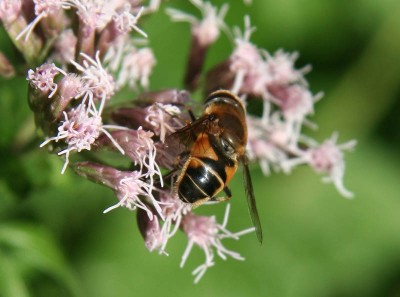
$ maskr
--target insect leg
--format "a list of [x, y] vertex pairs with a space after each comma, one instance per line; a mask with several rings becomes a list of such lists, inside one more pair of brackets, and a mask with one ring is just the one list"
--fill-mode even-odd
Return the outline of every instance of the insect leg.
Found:
[[196, 118], [191, 108], [187, 106], [186, 108], [188, 113], [190, 117], [192, 122], [193, 122], [197, 119]]
[[230, 189], [226, 186], [225, 185], [224, 189], [223, 189], [226, 194], [229, 200], [232, 196]]

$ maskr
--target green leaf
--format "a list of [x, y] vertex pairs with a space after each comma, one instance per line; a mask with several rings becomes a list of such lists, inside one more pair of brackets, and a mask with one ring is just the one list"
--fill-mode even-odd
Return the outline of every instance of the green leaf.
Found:
[[[46, 229], [26, 223], [5, 223], [0, 226], [0, 249], [3, 253], [8, 255], [8, 264], [17, 272], [25, 274], [26, 272], [33, 273], [41, 273], [54, 278], [57, 283], [69, 291], [71, 296], [81, 296], [76, 280], [54, 239]], [[16, 284], [22, 282], [15, 276], [11, 276]], [[3, 286], [4, 291], [8, 286]]]
[[30, 296], [22, 276], [15, 265], [12, 259], [9, 259], [5, 253], [0, 250], [0, 296], [17, 297], [26, 297]]

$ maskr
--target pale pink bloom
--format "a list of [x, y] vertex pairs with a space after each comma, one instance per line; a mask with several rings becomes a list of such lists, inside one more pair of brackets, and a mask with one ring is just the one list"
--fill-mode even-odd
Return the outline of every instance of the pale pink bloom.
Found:
[[165, 249], [169, 239], [173, 237], [179, 229], [183, 218], [186, 215], [191, 211], [192, 205], [181, 201], [176, 193], [172, 190], [164, 190], [159, 192], [159, 198], [164, 219], [162, 227], [160, 231], [160, 238], [162, 239], [158, 247], [159, 253], [162, 254], [166, 254]]
[[67, 29], [61, 32], [61, 33], [56, 39], [53, 46], [54, 48], [54, 52], [52, 56], [53, 59], [62, 64], [65, 65], [75, 58], [75, 50], [77, 42], [77, 38], [74, 34], [72, 30], [73, 29]]
[[57, 85], [57, 95], [51, 104], [51, 111], [54, 119], [58, 119], [61, 117], [62, 113], [68, 106], [71, 100], [75, 99], [78, 95], [82, 93], [84, 86], [80, 76], [75, 74], [69, 73], [59, 81]]
[[235, 93], [239, 92], [243, 94], [251, 94], [261, 98], [267, 98], [267, 92], [266, 87], [270, 80], [270, 76], [268, 71], [266, 71], [266, 66], [264, 61], [258, 61], [260, 62], [251, 69], [251, 70], [247, 72], [240, 70], [236, 73], [234, 84], [231, 91]]
[[223, 20], [226, 14], [228, 9], [228, 5], [226, 4], [221, 7], [219, 11], [211, 3], [200, 0], [191, 0], [189, 1], [201, 11], [203, 19], [199, 20], [193, 16], [181, 11], [174, 9], [168, 8], [167, 12], [173, 21], [182, 21], [189, 22], [192, 26], [192, 32], [194, 37], [198, 40], [199, 44], [205, 47], [208, 46], [216, 41], [220, 34], [220, 29], [226, 30], [226, 26]]
[[60, 100], [66, 100], [70, 99], [75, 98], [80, 95], [85, 87], [81, 77], [77, 75], [72, 73], [69, 73], [61, 79], [58, 84], [58, 95], [60, 96]]
[[59, 152], [58, 155], [65, 155], [66, 160], [62, 169], [62, 173], [64, 173], [69, 162], [69, 155], [71, 151], [75, 151], [79, 152], [83, 150], [90, 150], [93, 144], [100, 134], [102, 123], [101, 117], [97, 115], [91, 115], [85, 105], [80, 105], [76, 108], [72, 108], [68, 113], [64, 111], [64, 119], [59, 127], [57, 136], [51, 137], [49, 138], [40, 145], [42, 147], [53, 141], [57, 142], [62, 140], [67, 144], [67, 148]]
[[159, 216], [163, 219], [163, 215], [158, 201], [154, 198], [153, 194], [154, 186], [152, 183], [145, 182], [146, 175], [139, 171], [135, 171], [128, 173], [129, 172], [122, 173], [125, 175], [121, 177], [118, 185], [114, 185], [116, 194], [119, 200], [118, 203], [106, 209], [103, 213], [106, 213], [118, 207], [125, 207], [133, 211], [139, 208], [146, 212], [147, 215], [150, 220], [153, 220], [155, 216], [153, 214], [151, 206], [156, 210]]
[[232, 88], [232, 93], [239, 93], [239, 92], [256, 94], [262, 97], [265, 92], [265, 85], [269, 78], [268, 72], [266, 70], [266, 65], [261, 54], [259, 49], [255, 45], [250, 42], [250, 38], [255, 29], [250, 23], [250, 19], [247, 15], [245, 18], [245, 27], [242, 34], [238, 28], [234, 29], [235, 37], [235, 48], [230, 57], [230, 69], [235, 75], [234, 82]]
[[21, 0], [1, 0], [0, 3], [0, 18], [3, 22], [5, 25], [10, 24], [16, 20], [20, 14], [21, 10]]
[[271, 175], [271, 168], [279, 172], [280, 164], [287, 159], [287, 155], [284, 152], [271, 142], [265, 140], [253, 139], [249, 144], [249, 154], [250, 158], [258, 161], [260, 165], [262, 171], [264, 175]]
[[263, 99], [269, 100], [276, 104], [279, 107], [283, 117], [292, 131], [292, 143], [297, 142], [300, 136], [302, 126], [305, 124], [313, 125], [306, 120], [306, 116], [310, 115], [314, 113], [314, 104], [322, 98], [323, 94], [321, 92], [314, 96], [308, 89], [301, 85], [297, 84], [269, 86], [268, 91], [269, 96]]
[[100, 101], [101, 103], [99, 110], [100, 115], [101, 114], [106, 100], [109, 100], [114, 94], [116, 90], [116, 84], [112, 75], [107, 72], [103, 67], [99, 57], [100, 54], [98, 50], [94, 59], [84, 53], [80, 53], [83, 58], [82, 65], [81, 65], [74, 61], [70, 61], [77, 69], [82, 72], [81, 76], [84, 83], [86, 87], [85, 92], [80, 95], [84, 98], [84, 103], [89, 97], [89, 106], [95, 102]]
[[353, 193], [349, 191], [345, 188], [343, 183], [343, 179], [345, 168], [344, 158], [343, 151], [347, 150], [351, 150], [356, 146], [356, 141], [354, 140], [338, 145], [336, 144], [338, 136], [339, 135], [335, 134], [331, 138], [327, 140], [318, 147], [310, 150], [309, 155], [310, 153], [309, 161], [310, 165], [318, 172], [323, 173], [328, 175], [322, 179], [326, 182], [332, 182], [343, 196], [347, 198], [353, 198]]
[[159, 203], [161, 207], [164, 220], [161, 224], [156, 216], [154, 216], [150, 219], [147, 215], [145, 217], [142, 212], [138, 212], [138, 220], [139, 228], [145, 240], [146, 247], [151, 251], [157, 250], [159, 254], [168, 255], [165, 249], [170, 238], [174, 236], [179, 229], [183, 216], [189, 213], [191, 209], [191, 204], [183, 203], [173, 191], [169, 190], [158, 190], [159, 198]]
[[228, 5], [226, 4], [223, 5], [218, 12], [217, 8], [213, 6], [208, 2], [204, 2], [200, 0], [192, 0], [191, 2], [202, 12], [203, 18], [200, 22], [193, 24], [192, 32], [195, 37], [199, 42], [199, 44], [203, 46], [207, 46], [215, 42], [218, 38], [220, 34], [220, 30], [225, 28], [224, 18], [226, 14], [228, 9]]
[[140, 9], [136, 16], [133, 15], [131, 11], [131, 6], [129, 3], [125, 4], [123, 10], [120, 12], [115, 12], [112, 18], [115, 23], [117, 30], [123, 34], [125, 34], [131, 31], [132, 30], [134, 30], [141, 34], [142, 36], [147, 37], [147, 34], [143, 31], [137, 26], [138, 19], [139, 19], [143, 11], [143, 7]]
[[240, 236], [254, 231], [253, 227], [236, 233], [232, 233], [226, 229], [230, 207], [228, 203], [222, 225], [217, 223], [215, 216], [210, 217], [200, 216], [190, 213], [189, 213], [183, 217], [181, 225], [184, 232], [188, 238], [188, 245], [182, 257], [180, 266], [183, 267], [194, 245], [199, 246], [204, 251], [206, 259], [205, 258], [205, 263], [196, 268], [192, 273], [195, 277], [194, 283], [197, 283], [201, 278], [209, 267], [214, 266], [214, 249], [218, 256], [225, 260], [229, 256], [237, 260], [245, 260], [240, 254], [226, 248], [221, 241], [222, 239], [229, 238], [238, 240]]
[[124, 127], [116, 126], [104, 125], [105, 128], [109, 128], [120, 129], [111, 133], [111, 137], [107, 136], [114, 146], [116, 142], [123, 151], [135, 164], [140, 166], [140, 170], [145, 178], [150, 179], [149, 184], [154, 185], [154, 176], [156, 175], [160, 178], [161, 185], [163, 185], [162, 176], [160, 168], [156, 161], [156, 154], [157, 152], [155, 144], [152, 138], [154, 134], [150, 131], [145, 131], [140, 126], [137, 130], [127, 129], [121, 129]]
[[165, 142], [165, 137], [170, 134], [182, 127], [182, 122], [179, 118], [181, 111], [177, 106], [170, 104], [165, 104], [157, 103], [159, 104], [154, 104], [147, 108], [147, 114], [146, 121], [151, 124], [156, 135], [160, 137], [161, 142]]
[[73, 108], [67, 112], [63, 111], [64, 119], [58, 129], [58, 134], [45, 140], [39, 147], [42, 147], [53, 141], [57, 142], [62, 140], [66, 143], [67, 147], [58, 153], [58, 155], [65, 155], [66, 160], [62, 169], [61, 173], [64, 173], [69, 163], [69, 153], [74, 151], [79, 152], [83, 150], [91, 150], [92, 146], [101, 133], [103, 133], [108, 136], [116, 148], [124, 155], [124, 151], [115, 141], [110, 134], [105, 128], [119, 128], [108, 125], [103, 125], [101, 115], [94, 109], [83, 104], [80, 104], [77, 108]]
[[[268, 110], [268, 115], [271, 109], [271, 103], [275, 104], [279, 109], [274, 112], [273, 116], [281, 117], [287, 130], [288, 140], [289, 138], [290, 147], [295, 147], [301, 134], [302, 125], [307, 125], [311, 128], [315, 128], [315, 126], [312, 122], [308, 121], [306, 117], [314, 113], [314, 104], [324, 95], [321, 93], [314, 95], [303, 85], [299, 84], [282, 84], [284, 85], [276, 84], [269, 84], [266, 92], [263, 97], [264, 101], [264, 110]], [[263, 113], [263, 119], [264, 125], [268, 125], [270, 120], [266, 113]]]
[[50, 93], [47, 97], [51, 98], [57, 90], [57, 85], [54, 81], [55, 76], [59, 73], [66, 75], [64, 71], [57, 67], [52, 63], [46, 63], [38, 67], [37, 67], [34, 72], [31, 68], [28, 72], [27, 79], [32, 87], [40, 90], [44, 93]]
[[295, 85], [275, 85], [268, 88], [269, 93], [272, 95], [271, 101], [278, 105], [282, 113], [287, 120], [292, 121], [298, 121], [302, 122], [305, 117], [309, 115], [313, 114], [314, 108], [314, 104], [319, 98], [313, 96], [309, 90], [300, 85], [293, 84]]
[[138, 49], [134, 48], [125, 54], [122, 59], [120, 72], [119, 70], [118, 74], [118, 78], [117, 83], [119, 87], [128, 83], [131, 88], [136, 88], [138, 81], [142, 87], [147, 88], [149, 85], [149, 78], [156, 63], [154, 55], [150, 48], [144, 48]]
[[250, 23], [249, 18], [245, 18], [245, 29], [242, 35], [237, 29], [237, 35], [235, 39], [235, 48], [233, 52], [230, 57], [230, 69], [234, 72], [242, 71], [248, 73], [254, 70], [262, 61], [262, 57], [259, 50], [255, 45], [250, 42], [250, 38], [255, 29], [254, 27], [251, 27]]
[[85, 29], [88, 33], [95, 30], [99, 30], [103, 29], [108, 22], [112, 19], [112, 16], [115, 12], [115, 8], [113, 4], [114, 1], [98, 0], [70, 0], [73, 4], [74, 8], [77, 10], [77, 14], [82, 22], [87, 27], [83, 29]]
[[[129, 25], [140, 33], [144, 33], [135, 24], [140, 15], [136, 17], [129, 13], [131, 6], [125, 1], [92, 0], [69, 0], [77, 10], [77, 14], [83, 23], [87, 27], [84, 29], [89, 31], [88, 32], [95, 30], [100, 32], [115, 16], [119, 21], [121, 26], [123, 22], [124, 30], [127, 29], [126, 25]], [[122, 15], [120, 15], [119, 11], [122, 11]], [[122, 17], [124, 20], [119, 19]]]
[[117, 71], [121, 66], [121, 60], [125, 57], [126, 53], [136, 48], [132, 43], [129, 34], [122, 34], [124, 35], [119, 35], [115, 38], [112, 41], [109, 45], [103, 58], [104, 65], [107, 65], [107, 69], [113, 72], [117, 72]]
[[33, 0], [35, 7], [35, 13], [36, 17], [31, 23], [20, 32], [16, 38], [18, 40], [25, 35], [25, 41], [27, 40], [32, 32], [35, 28], [38, 23], [44, 18], [48, 17], [50, 15], [56, 15], [63, 9], [69, 9], [73, 6], [72, 4], [73, 0], [72, 1], [64, 0]]
[[345, 167], [343, 151], [351, 150], [356, 146], [356, 141], [352, 140], [339, 145], [337, 143], [338, 134], [334, 133], [330, 139], [325, 140], [322, 144], [318, 145], [312, 139], [306, 139], [307, 144], [311, 147], [295, 158], [288, 161], [285, 165], [286, 171], [289, 172], [295, 166], [301, 164], [309, 164], [315, 171], [324, 175], [323, 181], [328, 183], [332, 182], [336, 187], [340, 194], [346, 198], [353, 198], [353, 193], [346, 189], [343, 182]]
[[266, 56], [266, 65], [270, 73], [271, 79], [271, 83], [281, 85], [285, 85], [296, 82], [301, 83], [306, 85], [306, 82], [303, 76], [306, 73], [310, 71], [311, 67], [307, 66], [299, 70], [295, 69], [294, 64], [298, 57], [298, 53], [296, 52], [291, 54], [287, 53], [282, 50], [278, 50], [274, 55], [270, 55], [268, 52], [264, 51], [264, 55]]
[[285, 123], [279, 120], [279, 118], [275, 116], [270, 119], [267, 125], [264, 124], [263, 119], [257, 118], [249, 115], [247, 116], [248, 134], [248, 144], [247, 146], [250, 159], [258, 161], [264, 174], [269, 175], [271, 174], [271, 170], [280, 171], [283, 163], [288, 160], [288, 152], [290, 145], [291, 131]]

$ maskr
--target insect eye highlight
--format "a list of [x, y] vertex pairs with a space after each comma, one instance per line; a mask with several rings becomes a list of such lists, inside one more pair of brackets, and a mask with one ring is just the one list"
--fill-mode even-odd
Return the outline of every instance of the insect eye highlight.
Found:
[[221, 146], [224, 152], [225, 153], [229, 155], [230, 155], [234, 154], [235, 150], [231, 144], [225, 139], [221, 138]]

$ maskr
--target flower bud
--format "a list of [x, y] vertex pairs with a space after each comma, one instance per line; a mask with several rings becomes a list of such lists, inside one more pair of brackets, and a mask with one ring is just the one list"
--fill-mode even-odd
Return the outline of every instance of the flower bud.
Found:
[[161, 229], [158, 217], [155, 215], [150, 219], [146, 211], [142, 210], [143, 209], [138, 209], [137, 214], [137, 222], [139, 230], [144, 240], [145, 246], [150, 252], [154, 251], [156, 249], [160, 248], [163, 244]]

